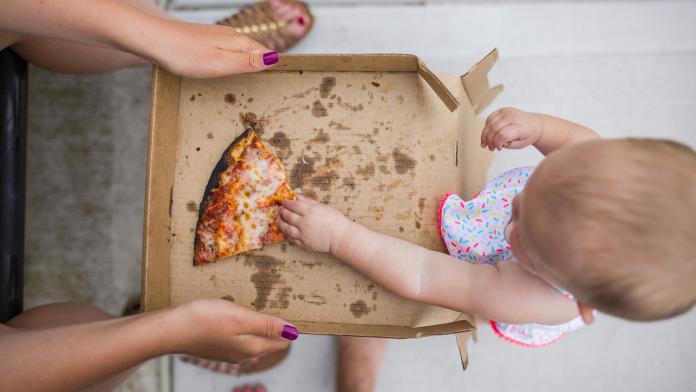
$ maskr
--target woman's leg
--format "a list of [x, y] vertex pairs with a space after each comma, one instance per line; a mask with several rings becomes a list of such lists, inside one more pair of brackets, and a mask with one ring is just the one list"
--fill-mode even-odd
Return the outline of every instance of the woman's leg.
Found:
[[[93, 306], [89, 305], [70, 303], [60, 303], [39, 306], [23, 312], [5, 324], [10, 327], [23, 329], [44, 328], [54, 328], [64, 326], [104, 320], [109, 319], [114, 317], [107, 313]], [[132, 369], [100, 383], [86, 390], [91, 392], [104, 391], [113, 391], [136, 369]], [[67, 353], [64, 355], [71, 355]]]
[[[123, 68], [149, 66], [149, 62], [132, 54], [119, 51], [58, 40], [32, 36], [19, 36], [0, 33], [0, 49], [10, 46], [21, 56], [29, 62], [42, 68], [56, 72], [74, 74], [91, 74], [108, 72]], [[121, 0], [124, 2], [148, 14], [165, 19], [176, 19], [150, 0]], [[273, 5], [282, 19], [289, 22], [302, 15], [296, 7], [284, 4], [281, 0], [274, 0]], [[301, 35], [306, 28], [295, 23], [291, 23], [287, 28], [290, 34]]]

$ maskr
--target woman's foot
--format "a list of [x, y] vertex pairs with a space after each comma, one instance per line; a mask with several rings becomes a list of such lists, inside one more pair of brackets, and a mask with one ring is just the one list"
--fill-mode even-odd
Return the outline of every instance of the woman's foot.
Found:
[[310, 32], [314, 19], [306, 4], [296, 0], [266, 0], [244, 6], [235, 14], [217, 23], [235, 28], [239, 32], [246, 35], [274, 51], [285, 52], [294, 46]]
[[267, 370], [275, 366], [285, 359], [289, 352], [289, 348], [284, 350], [278, 351], [261, 356], [248, 359], [238, 364], [210, 360], [187, 355], [180, 357], [183, 362], [198, 366], [211, 371], [224, 374], [235, 375], [251, 374]]

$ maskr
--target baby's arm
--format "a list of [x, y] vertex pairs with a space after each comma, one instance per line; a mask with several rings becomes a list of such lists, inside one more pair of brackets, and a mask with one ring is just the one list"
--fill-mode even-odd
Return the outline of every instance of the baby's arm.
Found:
[[334, 209], [307, 198], [300, 197], [295, 201], [287, 201], [281, 211], [280, 227], [293, 242], [310, 250], [330, 253], [385, 288], [405, 298], [474, 314], [490, 319], [512, 323], [538, 323], [555, 324], [567, 321], [577, 316], [577, 309], [573, 302], [564, 298], [545, 282], [530, 274], [514, 263], [507, 263], [498, 267], [487, 265], [475, 265], [460, 261], [450, 256], [424, 248], [402, 240], [374, 232], [350, 220]]
[[545, 114], [525, 112], [514, 108], [503, 108], [492, 113], [487, 119], [481, 137], [481, 147], [487, 147], [491, 150], [505, 148], [520, 149], [533, 144], [542, 154], [546, 155], [567, 145], [578, 143], [588, 140], [600, 138], [593, 130], [573, 122]]

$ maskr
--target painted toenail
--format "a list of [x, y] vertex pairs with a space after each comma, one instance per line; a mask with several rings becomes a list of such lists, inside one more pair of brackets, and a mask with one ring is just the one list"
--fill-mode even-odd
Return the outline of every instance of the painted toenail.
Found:
[[306, 25], [305, 24], [305, 20], [304, 17], [300, 16], [297, 20], [298, 24], [302, 26]]

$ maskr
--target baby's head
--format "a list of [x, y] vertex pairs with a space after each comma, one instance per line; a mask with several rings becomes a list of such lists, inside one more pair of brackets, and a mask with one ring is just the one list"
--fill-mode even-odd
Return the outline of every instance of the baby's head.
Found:
[[567, 147], [549, 155], [531, 176], [524, 191], [513, 200], [513, 223], [509, 234], [511, 246], [520, 263], [533, 273], [572, 292], [581, 304], [624, 318], [636, 320], [654, 320], [674, 316], [690, 309], [696, 302], [696, 153], [684, 145], [662, 140], [624, 139], [592, 141]]

